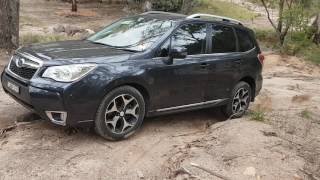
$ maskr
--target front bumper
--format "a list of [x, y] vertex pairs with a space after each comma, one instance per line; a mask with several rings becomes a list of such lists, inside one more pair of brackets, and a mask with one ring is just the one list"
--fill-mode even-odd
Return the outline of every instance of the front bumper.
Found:
[[[94, 117], [96, 112], [95, 105], [88, 103], [81, 103], [81, 101], [78, 101], [78, 105], [74, 99], [80, 97], [74, 97], [73, 91], [68, 87], [60, 87], [55, 90], [42, 88], [37, 87], [31, 83], [26, 83], [12, 76], [8, 72], [4, 71], [1, 75], [1, 80], [2, 86], [5, 92], [18, 102], [24, 106], [40, 115], [44, 119], [52, 122], [52, 123], [64, 126], [77, 126], [79, 125], [84, 126], [93, 125]], [[19, 91], [18, 93], [8, 87], [8, 82], [15, 85], [19, 87]]]

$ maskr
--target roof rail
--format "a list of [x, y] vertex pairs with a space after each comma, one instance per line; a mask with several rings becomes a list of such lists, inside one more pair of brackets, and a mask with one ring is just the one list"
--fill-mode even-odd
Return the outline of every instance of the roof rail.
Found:
[[181, 14], [175, 13], [166, 12], [160, 11], [148, 11], [143, 13], [140, 15], [154, 14], [164, 14], [169, 15], [182, 16], [186, 16]]
[[208, 14], [202, 14], [198, 13], [200, 14], [193, 14], [186, 17], [188, 19], [199, 18], [203, 17], [207, 17], [217, 19], [221, 21], [224, 21], [233, 23], [241, 25], [243, 25], [243, 23], [241, 21], [227, 17], [214, 15]]

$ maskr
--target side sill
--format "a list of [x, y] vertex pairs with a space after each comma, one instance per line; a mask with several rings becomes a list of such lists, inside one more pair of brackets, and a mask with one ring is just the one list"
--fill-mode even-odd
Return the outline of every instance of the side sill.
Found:
[[159, 109], [151, 111], [148, 112], [147, 117], [158, 116], [158, 115], [171, 114], [181, 112], [190, 111], [194, 110], [201, 109], [223, 105], [230, 99], [228, 98], [223, 98], [225, 99], [220, 99], [209, 101], [202, 102], [198, 103], [184, 105], [172, 107]]

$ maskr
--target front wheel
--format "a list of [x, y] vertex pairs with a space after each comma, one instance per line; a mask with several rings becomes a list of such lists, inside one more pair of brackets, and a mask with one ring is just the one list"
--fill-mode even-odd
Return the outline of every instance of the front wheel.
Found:
[[238, 83], [234, 88], [231, 95], [231, 99], [228, 104], [222, 107], [222, 111], [227, 118], [239, 118], [243, 116], [248, 108], [252, 97], [251, 96], [251, 88], [249, 84], [245, 82], [242, 81]]
[[145, 102], [143, 97], [140, 92], [136, 89], [130, 86], [124, 86], [115, 89], [105, 96], [105, 98], [103, 99], [97, 112], [95, 123], [95, 129], [98, 134], [104, 138], [110, 140], [119, 140], [124, 139], [135, 133], [140, 127], [143, 121], [145, 113]]

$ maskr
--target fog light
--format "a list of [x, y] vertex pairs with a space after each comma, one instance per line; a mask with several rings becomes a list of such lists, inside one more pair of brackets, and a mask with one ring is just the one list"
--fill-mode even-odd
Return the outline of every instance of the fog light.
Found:
[[61, 125], [64, 126], [66, 125], [67, 113], [68, 112], [60, 111], [45, 111], [47, 116], [51, 121], [52, 122], [55, 124]]

